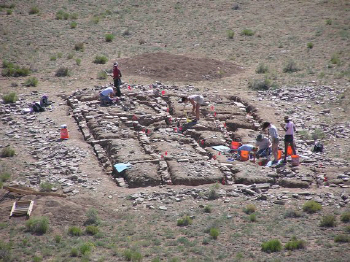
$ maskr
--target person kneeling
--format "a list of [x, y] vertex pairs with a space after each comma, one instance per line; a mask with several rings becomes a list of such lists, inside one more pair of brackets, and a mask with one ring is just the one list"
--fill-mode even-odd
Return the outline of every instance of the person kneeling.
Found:
[[256, 158], [258, 159], [261, 157], [266, 157], [270, 155], [271, 153], [271, 147], [270, 149], [271, 144], [270, 140], [266, 137], [265, 137], [261, 134], [259, 134], [256, 139], [256, 145], [258, 148], [258, 150], [256, 154]]
[[113, 99], [112, 98], [115, 94], [116, 90], [111, 87], [109, 87], [105, 89], [100, 92], [100, 99], [102, 104], [111, 104], [113, 103]]

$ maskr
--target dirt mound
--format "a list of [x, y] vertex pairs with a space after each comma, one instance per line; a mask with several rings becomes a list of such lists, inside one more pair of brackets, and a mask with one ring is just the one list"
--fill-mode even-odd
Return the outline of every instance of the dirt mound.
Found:
[[204, 58], [192, 58], [181, 55], [176, 55], [165, 53], [148, 53], [129, 58], [119, 60], [123, 74], [144, 76], [161, 80], [184, 81], [193, 81], [210, 80], [229, 76], [238, 73], [243, 70], [238, 66], [229, 62], [224, 62], [212, 59]]

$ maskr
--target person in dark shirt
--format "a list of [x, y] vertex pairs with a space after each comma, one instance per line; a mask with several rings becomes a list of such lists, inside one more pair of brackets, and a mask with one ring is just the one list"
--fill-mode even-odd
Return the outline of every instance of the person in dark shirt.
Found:
[[114, 86], [116, 90], [116, 96], [120, 97], [121, 95], [120, 87], [121, 83], [121, 79], [122, 75], [120, 69], [118, 68], [118, 64], [116, 61], [113, 65], [113, 72]]

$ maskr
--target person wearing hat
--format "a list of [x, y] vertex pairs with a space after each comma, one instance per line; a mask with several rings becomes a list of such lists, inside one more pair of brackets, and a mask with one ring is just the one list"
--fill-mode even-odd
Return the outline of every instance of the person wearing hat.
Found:
[[273, 163], [277, 163], [278, 161], [278, 150], [279, 140], [277, 128], [272, 124], [269, 122], [264, 122], [262, 126], [262, 130], [264, 130], [268, 129], [268, 137], [271, 137], [272, 146], [271, 147], [274, 158]]
[[195, 115], [196, 115], [196, 121], [200, 120], [199, 119], [199, 112], [200, 106], [204, 104], [204, 100], [203, 96], [199, 95], [191, 95], [187, 97], [185, 96], [181, 98], [181, 102], [183, 103], [187, 103], [189, 101], [192, 105], [192, 114]]
[[288, 145], [291, 145], [293, 152], [294, 155], [296, 155], [296, 147], [294, 141], [294, 134], [296, 131], [295, 125], [294, 124], [287, 115], [284, 118], [285, 124], [281, 124], [281, 127], [284, 129], [285, 133], [285, 137], [284, 141], [285, 147], [284, 162], [286, 162], [287, 153]]
[[106, 88], [100, 92], [100, 99], [102, 104], [112, 104], [113, 102], [112, 96], [113, 98], [114, 94], [115, 96], [116, 90], [112, 88], [114, 87], [110, 87]]
[[256, 147], [258, 147], [258, 150], [256, 154], [256, 158], [259, 159], [259, 157], [267, 157], [270, 153], [271, 155], [271, 150], [270, 146], [271, 146], [270, 140], [266, 137], [263, 136], [263, 134], [259, 134], [256, 139]]
[[113, 72], [114, 86], [116, 90], [116, 96], [120, 97], [121, 95], [120, 87], [121, 83], [121, 79], [122, 75], [120, 69], [118, 68], [118, 64], [116, 61], [113, 65]]

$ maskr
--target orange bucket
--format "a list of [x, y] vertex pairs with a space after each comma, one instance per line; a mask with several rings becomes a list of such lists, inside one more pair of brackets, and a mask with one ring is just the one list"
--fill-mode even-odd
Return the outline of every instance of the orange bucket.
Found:
[[68, 139], [69, 137], [68, 130], [66, 125], [62, 125], [61, 128], [60, 132], [60, 136], [62, 140], [64, 139]]
[[238, 149], [241, 145], [241, 143], [240, 142], [232, 141], [231, 145], [231, 149]]
[[289, 145], [287, 149], [287, 156], [292, 156], [293, 154], [293, 150], [291, 146]]
[[291, 157], [292, 159], [292, 163], [291, 161], [292, 166], [298, 166], [299, 164], [299, 155], [292, 155]]
[[249, 151], [242, 150], [240, 153], [240, 159], [241, 161], [245, 161], [249, 160], [249, 153], [250, 155]]
[[278, 150], [277, 160], [280, 160], [282, 157], [282, 153], [283, 151], [282, 150]]

